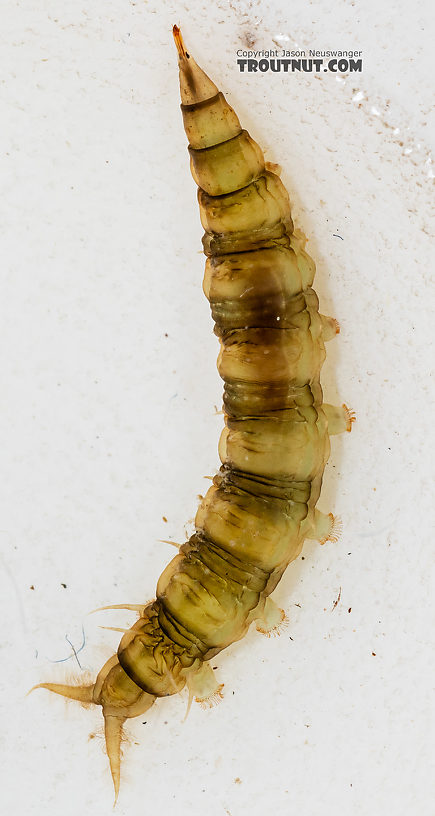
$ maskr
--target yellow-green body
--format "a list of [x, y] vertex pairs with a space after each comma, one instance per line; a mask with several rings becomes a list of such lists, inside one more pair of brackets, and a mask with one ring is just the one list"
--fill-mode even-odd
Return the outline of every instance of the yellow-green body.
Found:
[[[244, 635], [253, 620], [262, 616], [265, 599], [273, 591], [287, 565], [299, 555], [304, 540], [311, 532], [324, 466], [329, 454], [328, 422], [323, 411], [319, 374], [325, 355], [322, 320], [318, 312], [318, 299], [311, 287], [315, 266], [303, 249], [301, 238], [294, 235], [288, 195], [278, 175], [266, 169], [262, 150], [240, 126], [236, 115], [219, 92], [199, 103], [181, 104], [188, 139], [192, 173], [199, 186], [198, 197], [201, 221], [206, 231], [203, 241], [208, 258], [204, 284], [221, 346], [217, 367], [224, 382], [225, 425], [218, 447], [222, 467], [196, 513], [195, 533], [164, 571], [156, 587], [162, 626], [168, 632], [167, 615], [173, 622], [171, 637], [190, 652], [190, 637], [205, 661]], [[180, 74], [192, 98], [199, 90], [190, 79], [190, 56]], [[127, 668], [122, 642], [119, 661]], [[174, 627], [183, 626], [183, 637], [178, 639]]]
[[253, 621], [265, 633], [278, 626], [284, 617], [269, 598], [289, 563], [299, 555], [305, 538], [325, 540], [332, 535], [333, 516], [320, 514], [315, 508], [320, 493], [323, 471], [330, 452], [329, 434], [351, 429], [352, 415], [345, 409], [322, 405], [320, 370], [325, 358], [325, 342], [338, 331], [336, 320], [319, 315], [317, 297], [312, 286], [316, 266], [304, 250], [305, 236], [294, 231], [288, 195], [273, 165], [266, 165], [262, 151], [245, 130], [223, 96], [185, 50], [177, 30], [183, 121], [189, 142], [192, 175], [199, 186], [198, 196], [206, 262], [204, 286], [221, 346], [217, 366], [224, 383], [225, 426], [219, 442], [220, 469], [197, 511], [194, 534], [162, 573], [157, 585], [156, 600], [144, 607], [128, 606], [139, 611], [139, 620], [123, 636], [117, 654], [102, 669], [95, 685], [68, 693], [68, 687], [41, 684], [56, 692], [102, 705], [106, 724], [106, 739], [116, 791], [119, 784], [119, 742], [122, 721], [147, 710], [156, 698], [178, 693], [187, 683], [191, 697], [206, 701], [222, 690], [206, 661], [243, 636]]

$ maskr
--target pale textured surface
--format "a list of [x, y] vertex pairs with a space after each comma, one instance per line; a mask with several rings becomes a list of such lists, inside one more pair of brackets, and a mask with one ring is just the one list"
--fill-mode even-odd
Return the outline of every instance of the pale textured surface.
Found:
[[[86, 741], [90, 732], [101, 728], [101, 713], [39, 693], [23, 698], [31, 683], [61, 678], [79, 668], [75, 659], [55, 665], [81, 643], [83, 622], [87, 646], [79, 653], [80, 664], [95, 673], [118, 643], [118, 635], [98, 629], [98, 624], [129, 625], [132, 620], [114, 612], [86, 618], [88, 610], [106, 603], [147, 600], [174, 550], [157, 539], [183, 539], [183, 530], [218, 463], [221, 385], [214, 365], [218, 349], [202, 288], [201, 228], [179, 109], [176, 55], [170, 29], [178, 21], [190, 49], [227, 96], [269, 160], [282, 164], [296, 222], [309, 234], [308, 250], [317, 262], [316, 286], [323, 311], [338, 316], [343, 333], [329, 345], [323, 376], [327, 401], [346, 400], [359, 416], [351, 435], [335, 440], [319, 508], [341, 513], [345, 531], [337, 545], [305, 544], [304, 558], [290, 568], [274, 596], [292, 618], [287, 633], [272, 641], [253, 633], [217, 658], [226, 701], [206, 714], [197, 705], [183, 725], [185, 700], [165, 700], [128, 728], [134, 739], [126, 751], [118, 815], [165, 812], [238, 816], [293, 812], [303, 816], [433, 813], [433, 574], [433, 392], [429, 343], [434, 303], [430, 258], [433, 117], [430, 55], [432, 6], [427, 2], [352, 3], [254, 2], [219, 2], [212, 11], [195, 0], [185, 5], [160, 4], [158, 10], [115, 0], [90, 4], [30, 0], [10, 7], [2, 26], [1, 239], [2, 267], [2, 465], [1, 520], [4, 620], [2, 675], [3, 809], [29, 814], [113, 813], [111, 782], [100, 739]], [[288, 47], [364, 49], [365, 71], [340, 83], [333, 75], [239, 74], [235, 64], [236, 48], [270, 48], [278, 34], [288, 37]]]

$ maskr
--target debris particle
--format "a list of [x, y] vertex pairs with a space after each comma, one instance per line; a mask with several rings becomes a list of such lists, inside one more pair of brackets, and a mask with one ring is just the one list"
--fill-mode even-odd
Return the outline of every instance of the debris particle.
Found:
[[333, 611], [337, 606], [340, 601], [341, 597], [341, 593], [342, 589], [340, 585], [339, 592], [337, 599], [334, 602], [331, 611]]
[[350, 606], [348, 609], [348, 613], [351, 613], [352, 608]]
[[167, 518], [164, 516], [162, 516], [162, 520], [166, 523], [167, 523]]

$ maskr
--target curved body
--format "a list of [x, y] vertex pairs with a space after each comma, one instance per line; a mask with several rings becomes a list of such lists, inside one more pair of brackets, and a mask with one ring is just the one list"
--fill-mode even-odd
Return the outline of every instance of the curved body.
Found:
[[334, 537], [334, 517], [316, 511], [325, 464], [330, 452], [329, 434], [350, 430], [353, 417], [345, 406], [338, 408], [322, 404], [320, 372], [325, 356], [325, 342], [339, 331], [336, 321], [319, 314], [317, 297], [312, 287], [315, 265], [304, 249], [305, 237], [294, 229], [288, 195], [274, 166], [265, 164], [261, 149], [243, 128], [222, 94], [184, 49], [179, 30], [173, 29], [178, 50], [183, 121], [188, 139], [192, 174], [197, 184], [206, 264], [204, 286], [221, 346], [217, 367], [224, 382], [225, 426], [219, 443], [220, 469], [197, 511], [194, 534], [165, 569], [157, 584], [156, 600], [146, 606], [126, 605], [139, 612], [139, 620], [123, 635], [117, 654], [107, 663], [92, 686], [74, 688], [47, 683], [41, 685], [66, 696], [103, 705], [108, 751], [116, 792], [119, 786], [119, 749], [122, 722], [147, 710], [156, 698], [177, 693], [187, 684], [190, 696], [209, 703], [222, 691], [207, 661], [243, 635], [254, 620], [260, 632], [269, 632], [283, 623], [284, 615], [269, 597], [289, 563], [299, 555], [305, 538], [318, 538], [321, 542]]

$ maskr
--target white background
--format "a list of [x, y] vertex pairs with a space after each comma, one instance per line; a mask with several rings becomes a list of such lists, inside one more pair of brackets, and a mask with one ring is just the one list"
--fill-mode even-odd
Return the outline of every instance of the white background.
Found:
[[[308, 250], [317, 262], [316, 286], [324, 313], [338, 317], [342, 334], [329, 344], [323, 379], [326, 401], [346, 401], [359, 415], [351, 435], [334, 439], [319, 508], [341, 514], [345, 531], [337, 544], [306, 543], [303, 558], [290, 568], [274, 595], [291, 619], [281, 638], [267, 639], [254, 632], [213, 661], [226, 692], [222, 705], [206, 713], [196, 705], [183, 725], [186, 698], [163, 699], [145, 716], [129, 723], [118, 814], [260, 815], [264, 813], [318, 815], [433, 814], [433, 599], [433, 390], [431, 379], [434, 301], [429, 257], [432, 223], [429, 208], [431, 185], [433, 7], [429, 0], [382, 2], [236, 2], [161, 4], [115, 0], [6, 3], [2, 20], [1, 133], [1, 453], [2, 663], [1, 792], [5, 813], [110, 815], [114, 796], [102, 743], [100, 709], [87, 710], [42, 691], [24, 697], [32, 683], [83, 676], [68, 640], [75, 646], [82, 667], [94, 676], [120, 639], [98, 625], [130, 626], [134, 618], [126, 613], [86, 614], [100, 604], [147, 601], [153, 595], [157, 578], [175, 550], [158, 539], [184, 540], [208, 476], [216, 471], [222, 387], [215, 367], [218, 346], [202, 290], [201, 230], [179, 109], [177, 63], [170, 27], [180, 24], [189, 50], [223, 90], [268, 159], [281, 163], [296, 222], [309, 236]], [[236, 49], [280, 47], [363, 49], [364, 72], [340, 79], [332, 74], [240, 74], [236, 65]]]

